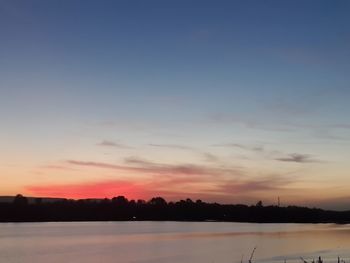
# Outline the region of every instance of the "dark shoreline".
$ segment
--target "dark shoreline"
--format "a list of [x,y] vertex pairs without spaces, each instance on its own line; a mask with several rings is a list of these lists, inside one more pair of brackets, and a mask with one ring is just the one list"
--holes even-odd
[[18,196],[12,202],[0,203],[0,222],[60,222],[125,221],[168,221],[191,222],[231,222],[254,223],[326,223],[345,224],[350,223],[350,211],[334,211],[303,207],[293,206],[282,207],[278,206],[265,206],[260,202],[252,206],[237,204],[230,205],[214,203],[206,203],[199,200],[195,201],[188,199],[175,202],[166,202],[163,198],[159,197],[153,198],[148,202],[141,200],[136,201],[132,200],[128,200],[122,196],[116,197],[112,199],[94,200],[89,199],[85,200],[71,200],[65,199],[52,202],[44,202],[39,198],[34,202],[29,203],[26,197]]

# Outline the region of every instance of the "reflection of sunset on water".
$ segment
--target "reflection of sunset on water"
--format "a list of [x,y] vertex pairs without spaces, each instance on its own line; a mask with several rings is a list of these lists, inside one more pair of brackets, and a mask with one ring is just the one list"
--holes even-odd
[[154,262],[179,263],[190,257],[192,263],[213,262],[221,263],[232,262],[240,262],[242,255],[246,262],[254,246],[257,247],[253,262],[265,262],[282,263],[286,260],[293,263],[300,262],[300,257],[310,260],[322,256],[326,263],[336,262],[338,256],[346,260],[350,258],[350,253],[348,249],[350,245],[350,229],[348,225],[323,224],[249,224],[243,223],[195,222],[76,222],[74,223],[25,223],[16,228],[14,224],[0,224],[0,251],[3,260],[20,262],[31,262],[44,263],[49,262],[58,263],[63,261],[72,262],[77,258],[85,262],[98,262],[113,263],[117,257],[119,262]]

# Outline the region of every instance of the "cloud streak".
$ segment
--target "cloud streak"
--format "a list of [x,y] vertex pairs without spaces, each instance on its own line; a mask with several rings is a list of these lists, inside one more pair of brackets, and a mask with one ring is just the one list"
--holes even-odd
[[[308,163],[319,163],[322,161],[314,159],[312,155],[299,153],[283,154],[282,152],[278,151],[273,151],[267,150],[262,146],[249,146],[241,144],[233,143],[226,143],[224,144],[217,144],[212,146],[221,147],[226,147],[237,148],[249,151],[252,151],[262,155],[263,156],[268,159],[271,159],[283,162]],[[280,157],[275,157],[276,155],[280,155]]]
[[223,184],[219,186],[220,191],[227,193],[237,193],[246,192],[250,193],[255,192],[274,191],[281,190],[287,185],[295,181],[288,177],[276,176],[271,176],[260,179],[254,179],[239,181],[228,181]]
[[173,149],[188,150],[195,150],[191,147],[182,145],[174,144],[156,144],[152,143],[148,145],[153,147],[168,148]]
[[287,155],[289,156],[277,158],[274,160],[285,162],[306,163],[310,163],[321,162],[318,160],[316,160],[312,158],[312,156],[306,154],[302,154],[295,153],[291,154]]
[[158,174],[166,174],[201,175],[213,176],[224,175],[232,175],[236,176],[242,174],[237,168],[227,167],[216,167],[192,164],[180,164],[174,165],[155,163],[133,157],[125,159],[126,164],[130,165],[122,165],[99,162],[85,161],[71,160],[67,160],[66,163],[73,166],[93,167],[98,168],[110,169],[128,171],[141,173]]
[[220,160],[220,158],[211,153],[207,152],[202,152],[202,151],[197,149],[194,147],[187,146],[176,144],[155,144],[151,143],[153,144],[149,144],[149,146],[162,148],[166,148],[178,150],[187,150],[192,152],[202,157],[205,161],[213,163],[215,162],[219,162]]
[[131,149],[132,147],[119,143],[107,140],[104,140],[97,144],[98,146],[109,147],[119,148],[126,149]]
[[199,198],[208,201],[214,201],[241,202],[254,201],[263,199],[266,193],[271,193],[271,191],[277,191],[281,192],[285,186],[291,182],[288,178],[276,177],[268,177],[264,179],[237,180],[224,180],[220,179],[213,181],[207,177],[197,176],[188,177],[184,176],[173,176],[167,175],[162,177],[152,176],[139,181],[125,180],[103,180],[92,182],[86,182],[66,184],[32,185],[26,187],[27,191],[36,196],[55,197],[73,198],[77,199],[82,198],[109,198],[120,195],[123,195],[130,199],[148,199],[154,196],[162,196],[169,200],[177,200],[189,197],[195,199]]
[[271,197],[275,192],[282,193],[288,191],[290,184],[296,181],[295,176],[291,181],[289,176],[271,176],[256,178],[249,177],[246,172],[234,167],[228,167],[222,166],[215,162],[210,165],[186,164],[167,164],[154,162],[133,156],[124,159],[124,161],[118,164],[103,162],[75,160],[66,160],[65,163],[67,168],[77,169],[81,166],[85,170],[91,170],[91,168],[133,172],[138,175],[137,179],[132,177],[120,179],[117,172],[114,179],[108,178],[104,179],[102,178],[95,181],[71,183],[66,184],[30,185],[25,188],[31,195],[55,197],[76,198],[100,198],[124,195],[128,198],[137,199],[146,199],[156,196],[162,196],[169,200],[177,200],[185,198],[199,199],[216,202],[255,202],[260,199],[267,200],[272,200]]
[[250,151],[259,152],[264,152],[264,147],[262,146],[251,146],[235,143],[223,143],[221,144],[216,144],[212,146],[217,147],[222,147],[237,148]]

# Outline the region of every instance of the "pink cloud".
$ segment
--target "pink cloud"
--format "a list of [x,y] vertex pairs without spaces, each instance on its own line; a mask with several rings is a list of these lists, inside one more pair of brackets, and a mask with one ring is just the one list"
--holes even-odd
[[243,202],[249,200],[263,199],[263,197],[271,196],[271,192],[280,192],[286,190],[286,186],[290,183],[290,179],[283,176],[273,176],[257,179],[248,178],[238,169],[216,165],[176,164],[166,164],[156,163],[134,157],[125,159],[124,163],[118,164],[99,162],[70,160],[66,161],[67,168],[71,168],[84,167],[88,169],[95,168],[130,171],[137,173],[140,177],[137,181],[125,179],[105,180],[101,180],[94,182],[82,182],[71,184],[31,185],[25,188],[31,195],[51,197],[61,197],[78,199],[81,198],[109,198],[120,195],[123,195],[130,199],[148,199],[155,196],[161,196],[170,200],[176,200],[185,198],[200,199],[210,201],[233,202]]
[[128,165],[120,165],[100,162],[84,161],[71,160],[67,160],[67,163],[71,165],[78,166],[93,167],[98,168],[111,169],[129,171],[152,174],[169,174],[176,175],[174,174],[199,175],[206,175],[215,176],[227,174],[235,175],[239,175],[240,173],[237,169],[233,168],[219,167],[211,167],[202,165],[188,164],[182,164],[174,165],[155,163],[147,161],[142,159],[134,158],[128,158],[125,160]]
[[186,198],[197,199],[201,199],[207,201],[224,202],[228,203],[233,202],[241,202],[245,203],[266,198],[274,191],[280,193],[286,190],[285,187],[290,181],[277,178],[267,178],[263,180],[248,180],[226,181],[223,179],[212,180],[214,178],[197,176],[156,176],[138,181],[116,180],[112,180],[92,182],[86,182],[71,184],[32,185],[25,188],[32,195],[46,197],[58,197],[78,199],[85,198],[111,198],[119,195],[123,195],[130,199],[149,199],[155,196],[161,196],[169,200],[177,200]]

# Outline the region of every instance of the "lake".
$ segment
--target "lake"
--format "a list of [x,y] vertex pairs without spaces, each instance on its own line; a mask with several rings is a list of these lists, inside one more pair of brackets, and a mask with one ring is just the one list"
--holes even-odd
[[289,262],[300,262],[299,256],[310,259],[319,255],[324,256],[327,262],[335,262],[338,255],[345,259],[350,257],[350,225],[322,224],[259,224],[212,222],[73,222],[63,223],[53,222],[51,223],[0,223],[0,263],[116,263],[152,263],[214,263],[225,263],[240,262],[242,257],[247,261],[253,248],[257,246],[253,262],[278,262],[283,263],[285,259]]

